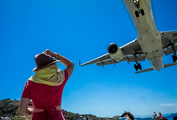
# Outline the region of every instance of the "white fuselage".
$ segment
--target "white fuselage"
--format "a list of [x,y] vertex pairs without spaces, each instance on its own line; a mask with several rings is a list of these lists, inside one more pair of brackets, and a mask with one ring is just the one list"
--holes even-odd
[[161,39],[161,35],[160,31],[158,31],[156,27],[154,22],[153,15],[151,7],[151,1],[149,0],[138,0],[139,2],[139,10],[143,9],[144,10],[144,14],[143,16],[140,12],[139,15],[139,17],[136,16],[135,11],[138,11],[138,8],[135,6],[134,1],[135,0],[123,0],[126,6],[126,7],[131,15],[131,16],[133,19],[135,25],[137,29],[138,37],[138,41],[146,58],[150,61],[151,61],[152,66],[157,70],[158,70],[162,69],[163,65],[162,56],[163,58],[163,49]]

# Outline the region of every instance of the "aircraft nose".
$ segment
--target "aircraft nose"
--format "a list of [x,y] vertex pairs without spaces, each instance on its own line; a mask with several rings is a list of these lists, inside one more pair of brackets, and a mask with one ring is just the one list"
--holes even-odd
[[161,70],[163,66],[163,64],[162,60],[158,60],[160,61],[152,61],[151,63],[153,67],[157,70]]

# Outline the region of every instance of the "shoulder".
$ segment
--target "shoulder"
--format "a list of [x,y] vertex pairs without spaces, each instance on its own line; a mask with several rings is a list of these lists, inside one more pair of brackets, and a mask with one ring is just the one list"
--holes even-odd
[[27,80],[25,84],[25,88],[28,88],[30,85],[31,81]]
[[67,70],[64,70],[65,80],[68,79],[68,74]]
[[65,85],[68,80],[69,76],[68,78],[68,74],[67,70],[64,70],[64,80],[62,84]]
[[24,89],[28,89],[32,88],[32,87],[37,85],[38,84],[30,80],[27,80],[25,83]]
[[28,89],[32,87],[41,86],[43,84],[36,83],[30,80],[28,80],[27,82],[26,80],[25,87],[25,88],[29,88]]
[[36,83],[32,82],[34,81],[28,80],[27,80],[25,84],[25,86],[29,86]]

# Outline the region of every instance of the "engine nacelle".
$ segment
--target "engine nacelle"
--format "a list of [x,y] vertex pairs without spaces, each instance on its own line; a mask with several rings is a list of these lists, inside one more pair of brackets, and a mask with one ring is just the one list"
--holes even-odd
[[112,59],[113,59],[119,62],[123,59],[123,53],[121,49],[120,49],[116,44],[112,43],[108,46],[108,52]]

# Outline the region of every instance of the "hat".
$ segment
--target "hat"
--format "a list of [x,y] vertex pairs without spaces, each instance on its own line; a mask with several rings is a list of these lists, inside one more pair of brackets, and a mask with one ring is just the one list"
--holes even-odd
[[45,53],[42,53],[38,54],[34,57],[36,65],[38,66],[34,68],[33,71],[35,71],[45,68],[58,62],[60,60],[54,60],[53,57],[52,57],[49,55]]

